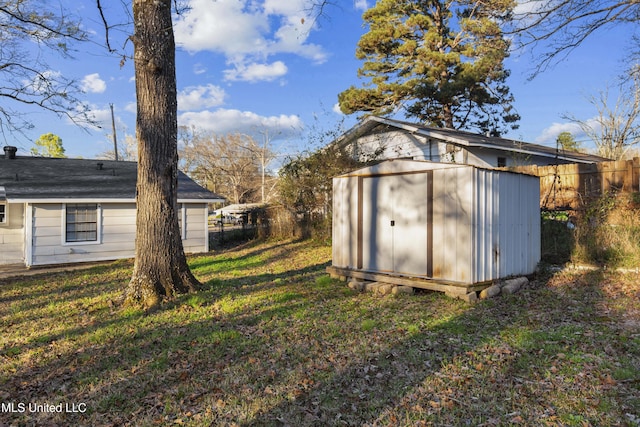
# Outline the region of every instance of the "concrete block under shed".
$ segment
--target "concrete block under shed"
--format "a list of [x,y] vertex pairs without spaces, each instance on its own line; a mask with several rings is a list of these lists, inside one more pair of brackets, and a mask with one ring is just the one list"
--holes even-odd
[[485,299],[492,298],[499,295],[501,293],[501,289],[499,285],[495,284],[481,291],[479,295],[480,299]]
[[398,285],[388,283],[371,281],[366,281],[350,280],[348,283],[348,287],[353,290],[359,292],[370,292],[382,296],[394,294],[393,295],[403,294],[410,295],[414,294],[414,288],[410,286]]
[[519,278],[509,279],[504,281],[501,287],[501,293],[506,294],[513,294],[517,292],[524,286],[529,283],[527,277],[517,277]]
[[393,289],[395,285],[383,283],[381,283],[379,287],[377,289],[377,293],[382,296],[391,294]]
[[409,295],[413,295],[415,291],[413,287],[408,286],[404,286],[400,285],[402,286],[396,286],[392,289],[392,293],[393,295],[404,294]]
[[478,296],[476,292],[471,292],[466,294],[459,296],[461,297],[459,298],[468,303],[473,303],[478,301]]
[[349,280],[348,286],[349,288],[358,292],[360,292],[364,291],[365,285],[365,283],[361,281],[351,280],[350,282]]
[[377,282],[365,282],[364,289],[367,293],[368,292],[376,293],[378,289],[381,285],[381,283]]

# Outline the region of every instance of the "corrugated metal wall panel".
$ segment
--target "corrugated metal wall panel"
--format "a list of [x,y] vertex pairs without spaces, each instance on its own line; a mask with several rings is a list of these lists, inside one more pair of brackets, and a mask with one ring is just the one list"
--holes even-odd
[[393,235],[390,228],[390,222],[393,218],[392,182],[394,175],[363,177],[363,210],[362,214],[363,230],[362,255],[363,259],[362,268],[368,271],[393,272]]
[[529,274],[534,271],[540,256],[539,180],[535,177],[500,171],[457,165],[447,165],[440,168],[438,164],[394,161],[355,171],[334,179],[333,266],[379,272],[405,274],[472,284],[484,282],[515,275]]
[[475,264],[475,282],[482,282],[516,275],[529,274],[534,271],[540,256],[540,223],[538,204],[539,184],[535,177],[496,171],[476,169],[475,190],[476,211],[475,236],[476,257]]
[[473,215],[474,245],[473,249],[474,257],[474,263],[473,282],[483,282],[491,279],[499,274],[501,258],[501,253],[499,245],[499,229],[497,221],[497,215],[500,199],[497,189],[500,185],[500,176],[488,170],[476,169],[473,174],[474,202]]
[[472,280],[472,255],[471,251],[472,237],[471,231],[473,202],[471,196],[471,168],[451,168],[451,169],[434,170],[433,219],[433,277],[448,280],[466,282]]
[[333,235],[332,239],[334,243],[332,247],[333,265],[346,268],[357,268],[357,249],[358,241],[357,237],[358,227],[358,177],[333,178],[333,198],[334,202],[333,209]]

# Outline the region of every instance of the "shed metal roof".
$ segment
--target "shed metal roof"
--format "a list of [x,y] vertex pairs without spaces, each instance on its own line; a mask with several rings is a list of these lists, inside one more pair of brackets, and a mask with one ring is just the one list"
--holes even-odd
[[[53,158],[18,156],[12,159],[0,156],[0,188],[4,188],[4,199],[10,201],[64,201],[75,200],[136,201],[137,162],[84,159]],[[183,202],[190,201],[215,202],[223,201],[224,198],[203,188],[182,172],[178,174],[178,199]]]
[[373,133],[384,132],[395,129],[429,138],[440,140],[455,145],[465,147],[485,148],[520,153],[527,155],[535,155],[552,158],[557,158],[564,161],[574,163],[597,163],[611,160],[600,156],[563,150],[557,150],[556,148],[504,138],[487,136],[459,130],[446,128],[437,128],[419,124],[375,116],[369,116],[338,138],[335,142],[339,144],[348,144],[362,136]]

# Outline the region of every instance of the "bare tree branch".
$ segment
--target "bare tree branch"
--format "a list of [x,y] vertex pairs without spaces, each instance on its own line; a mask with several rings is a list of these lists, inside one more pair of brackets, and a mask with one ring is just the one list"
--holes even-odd
[[541,48],[542,52],[532,73],[531,78],[546,70],[547,68],[564,59],[588,38],[598,31],[604,31],[611,26],[627,24],[635,26],[640,18],[640,2],[636,0],[597,0],[593,1],[575,0],[529,0],[520,3],[512,18],[510,28],[504,32],[515,37],[515,49]]
[[105,43],[107,48],[109,52],[115,52],[115,50],[111,47],[110,43],[109,34],[110,26],[109,26],[103,10],[102,5],[100,0],[96,0],[97,2],[97,7],[105,29]]
[[594,143],[599,155],[616,160],[623,158],[629,150],[640,142],[640,78],[636,75],[628,87],[621,87],[620,94],[615,105],[610,107],[608,90],[601,91],[598,96],[592,96],[588,100],[597,110],[597,115],[594,119],[586,120],[581,120],[571,115],[565,115],[564,118],[578,124],[582,130]]
[[36,106],[40,109],[51,112],[61,117],[65,117],[78,124],[94,124],[87,109],[80,100],[81,91],[78,82],[51,70],[40,53],[40,49],[50,50],[64,57],[70,57],[72,42],[82,42],[88,40],[86,32],[80,29],[79,21],[66,14],[64,10],[54,8],[48,3],[25,0],[19,2],[8,0],[0,0],[0,74],[0,99],[7,101],[0,104],[0,129],[2,133],[20,133],[33,126],[25,112],[15,108],[21,105]]

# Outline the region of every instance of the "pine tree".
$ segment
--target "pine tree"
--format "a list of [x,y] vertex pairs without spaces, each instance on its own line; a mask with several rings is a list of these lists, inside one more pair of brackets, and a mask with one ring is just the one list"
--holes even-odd
[[358,72],[359,77],[371,79],[363,88],[351,87],[339,95],[340,108],[345,113],[363,112],[380,115],[387,115],[403,110],[408,117],[414,117],[424,124],[442,127],[468,129],[499,135],[510,128],[515,129],[519,116],[512,108],[513,97],[505,83],[509,73],[502,65],[509,52],[509,43],[503,35],[500,25],[501,21],[509,17],[513,4],[511,0],[466,1],[410,0],[380,0],[362,16],[370,30],[360,38],[355,56],[365,62]]

